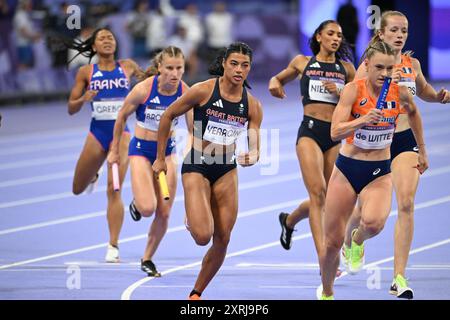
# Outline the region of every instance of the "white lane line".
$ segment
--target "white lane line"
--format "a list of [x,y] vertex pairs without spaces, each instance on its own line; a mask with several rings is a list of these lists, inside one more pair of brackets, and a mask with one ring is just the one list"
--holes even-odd
[[[13,228],[8,229],[0,230],[0,236],[3,235],[19,232],[31,230],[49,226],[67,223],[73,222],[104,216],[106,215],[106,210],[91,213],[79,215],[61,219],[53,220],[45,222],[24,226]],[[281,209],[290,206],[295,206],[299,204],[298,200],[293,200],[270,206],[266,207],[268,211]],[[255,214],[259,214],[259,209],[254,209],[243,212],[239,216],[250,216]],[[179,196],[175,198],[175,202],[181,201],[185,200],[183,196]],[[128,207],[124,206],[125,215],[129,211]],[[300,200],[302,201],[306,199]]]
[[282,269],[286,268],[291,269],[311,269],[311,268],[315,269],[319,268],[319,264],[317,263],[259,263],[245,262],[243,263],[239,263],[235,265],[235,267],[240,268],[248,268],[253,269],[255,268],[262,269],[266,268],[271,269]]
[[37,166],[52,164],[77,160],[80,154],[67,154],[63,155],[48,157],[38,158],[30,160],[24,160],[11,162],[0,164],[0,170],[16,169],[21,168]]
[[65,171],[49,174],[18,179],[8,180],[1,182],[0,183],[0,188],[4,187],[8,187],[17,186],[35,183],[55,180],[73,177],[74,171],[75,170],[70,170],[72,171]]
[[[232,253],[226,255],[225,259],[242,255],[262,250],[276,246],[280,245],[279,241],[272,242],[242,250]],[[121,300],[130,300],[131,295],[136,289],[144,284],[149,281],[154,279],[150,277],[146,277],[137,281],[125,289],[121,296]],[[162,275],[166,275],[172,273],[182,270],[188,269],[194,267],[202,265],[202,261],[198,261],[192,263],[169,269],[161,272]],[[292,238],[294,241],[311,237],[312,235],[311,233],[307,233]]]
[[[72,161],[76,161],[79,156],[78,152],[73,154],[65,154],[56,156],[37,158],[38,159],[16,161],[12,162],[0,163],[0,170],[18,169],[28,167],[38,166]],[[271,150],[269,150],[268,156],[262,155],[260,160],[258,166],[264,166],[271,163],[273,158],[282,161],[288,161],[297,159],[295,152],[280,152],[275,158],[273,155]],[[450,143],[444,143],[442,144],[434,144],[429,146],[427,150],[428,155],[443,155],[448,154],[450,147]],[[295,146],[290,139],[283,139],[277,146],[282,147],[289,145]],[[431,138],[434,134],[428,133],[425,138]],[[265,148],[265,142],[262,142],[262,147]],[[450,128],[446,130],[450,132]]]
[[[445,245],[450,243],[450,238],[440,241],[411,250],[410,250],[409,256],[419,253]],[[391,256],[391,257],[383,259],[364,265],[363,269],[369,269],[384,263],[389,262],[394,260],[394,256]],[[347,271],[344,271],[339,278],[335,279],[337,281],[341,279],[345,276],[349,275]]]
[[[36,176],[25,178],[9,180],[4,181],[0,183],[0,188],[5,187],[17,186],[22,185],[41,182],[49,181],[68,178],[73,176],[73,170],[71,171],[66,171],[49,174],[40,176]],[[450,171],[450,166],[447,166],[435,169],[431,169],[425,172],[424,177],[438,175],[442,173],[446,173]],[[285,156],[281,156],[280,160],[283,161],[298,160],[295,154],[290,155],[288,154]],[[290,181],[291,179],[287,176],[278,176],[273,179],[287,179],[284,181]],[[439,153],[439,150],[435,151]],[[262,158],[261,161],[265,161]]]
[[274,286],[267,285],[265,286],[258,286],[258,288],[265,289],[316,289],[316,286],[284,286],[280,285],[278,286],[272,285]]
[[[0,270],[2,270],[18,266],[20,266],[61,257],[79,253],[102,248],[106,248],[108,243],[106,242],[95,245],[84,247],[77,249],[71,250],[36,258],[5,265],[0,265]],[[274,210],[273,208],[279,209],[284,208],[291,207],[305,200],[306,199],[297,199],[281,203],[268,207],[266,206],[242,212],[238,214],[238,219],[243,218],[257,214],[262,214]],[[118,242],[121,244],[133,241],[147,238],[148,233],[139,235],[122,239]],[[174,227],[168,229],[167,233],[182,231],[186,230],[185,225]]]
[[[146,277],[137,281],[124,290],[121,296],[121,300],[130,300],[132,294],[137,288],[142,286],[146,283],[154,279],[150,277]],[[243,255],[248,253],[266,249],[272,247],[279,245],[279,241],[274,241],[266,244],[250,248],[226,255],[225,259],[232,257]],[[428,250],[450,243],[450,238],[445,240],[430,244],[410,251],[410,255],[422,252]],[[202,261],[198,261],[193,263],[188,264],[174,268],[161,272],[162,275],[166,275],[172,273],[201,265]],[[390,257],[385,259],[379,260],[364,266],[363,269],[368,269],[375,266],[391,261],[393,261],[394,257]],[[293,237],[293,241],[307,238],[313,235],[310,233]],[[317,286],[302,286],[301,288],[313,289],[317,289]],[[343,272],[341,276],[337,280],[341,279],[349,273]],[[276,286],[264,286],[268,288]],[[277,288],[281,288],[281,286],[277,286]]]
[[[124,300],[129,300],[133,291],[143,284],[151,280],[152,279],[144,278],[129,286],[122,294],[121,299]],[[260,246],[240,251],[236,253],[228,255],[224,258],[227,258],[259,250],[265,249],[271,247],[275,245],[279,245],[279,241],[276,241]],[[450,196],[448,196],[443,198],[437,199],[420,204],[415,206],[416,210],[422,209],[428,207],[430,207],[442,203],[446,202],[450,202]],[[193,267],[201,264],[202,261],[198,261],[193,263],[182,266],[175,268],[170,269],[166,271],[160,272],[164,275],[165,274],[171,273]],[[293,240],[302,239],[311,236],[311,233],[308,233],[293,237]],[[389,216],[394,216],[398,213],[396,211]],[[342,278],[342,275],[347,274],[347,272],[343,272],[340,278]],[[383,259],[379,261],[384,261]]]
[[450,269],[450,264],[414,264],[413,266],[412,264],[410,268],[416,268],[420,269],[424,268],[435,269]]
[[[62,192],[64,193],[53,194],[42,196],[35,197],[31,198],[27,198],[20,200],[13,201],[0,203],[0,209],[2,209],[20,206],[50,201],[58,200],[68,198],[74,198],[78,197],[89,196],[90,195],[83,194],[76,196],[71,192]],[[102,192],[106,192],[107,186],[98,186],[92,194]],[[130,188],[131,184],[130,182],[127,182],[122,185],[122,189]]]
[[[106,211],[99,211],[91,213],[84,214],[62,219],[53,220],[45,222],[19,227],[2,230],[0,230],[0,236],[7,234],[35,229],[55,225],[67,223],[103,216],[106,214]],[[239,186],[239,190],[244,190],[272,184],[285,182],[298,179],[301,177],[297,177],[293,174],[286,174],[286,175],[265,179],[255,182],[244,183]],[[449,201],[450,196],[421,203],[415,205],[416,210],[430,206],[447,202]],[[445,173],[450,172],[450,166],[446,166],[438,169],[430,170],[424,174],[423,178],[431,177]],[[184,196],[177,196],[174,202],[184,201]],[[398,215],[397,210],[393,210],[390,215]],[[129,187],[129,183],[125,183],[123,188]],[[100,191],[106,191],[106,186],[104,189]],[[127,211],[127,207],[123,208]],[[297,204],[293,203],[294,207]],[[0,204],[1,209],[3,204]],[[278,209],[277,207],[272,210]]]
[[192,285],[145,285],[142,287],[153,288],[192,288]]
[[[8,202],[0,203],[0,209],[15,207],[17,206],[33,204],[43,202],[63,199],[66,198],[76,197],[70,192],[63,192],[65,193],[52,194],[48,195],[29,198]],[[239,184],[239,190],[245,190],[263,186],[295,180],[301,180],[301,178],[298,174],[290,173],[291,174],[279,175],[264,179],[260,179],[256,181],[247,182]],[[105,186],[98,186],[93,193],[105,192],[107,187]],[[130,182],[125,182],[122,187],[122,189],[130,188],[131,184]],[[184,196],[178,196],[175,201],[180,201],[184,200]],[[181,181],[181,175],[179,175],[177,180]]]
[[25,146],[21,145],[14,147],[5,148],[2,150],[0,150],[0,156],[7,156],[39,152],[53,150],[59,150],[67,148],[78,147],[82,148],[84,141],[80,139],[72,140],[65,140],[61,142],[54,142],[42,144],[37,144],[29,145]]
[[[20,232],[30,230],[36,229],[49,226],[54,225],[62,224],[72,222],[98,217],[107,215],[104,209],[103,211],[99,211],[91,213],[79,215],[67,218],[60,219],[39,223],[13,228],[8,229],[0,230],[0,236],[3,235]],[[126,213],[128,210],[128,208],[124,208]]]
[[41,131],[38,133],[30,133],[28,132],[24,134],[17,134],[6,136],[0,137],[0,145],[11,143],[29,142],[35,140],[42,141],[42,139],[52,138],[56,138],[60,140],[66,136],[77,135],[86,135],[89,129],[87,125],[82,127],[78,127],[62,129],[51,130],[45,131]]
[[[302,179],[300,172],[292,172],[292,173],[281,175],[277,175],[269,178],[243,183],[239,185],[239,190],[245,190],[268,185]],[[75,197],[71,192],[64,192],[64,193],[45,195],[47,196],[41,196],[8,202],[0,202],[0,209],[32,204],[49,201],[58,200],[66,198]],[[450,172],[450,166],[445,166],[439,168],[427,170],[422,177],[422,179],[445,174]],[[283,161],[290,159],[296,159],[296,155],[283,155]],[[106,186],[98,186],[94,193],[106,191]],[[131,186],[130,182],[125,182],[122,189],[128,188]],[[181,179],[180,174],[178,179]],[[67,172],[63,174],[70,174]]]

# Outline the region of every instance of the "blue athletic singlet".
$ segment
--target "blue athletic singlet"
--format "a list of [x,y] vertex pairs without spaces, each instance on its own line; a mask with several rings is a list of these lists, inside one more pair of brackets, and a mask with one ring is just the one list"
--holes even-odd
[[[153,79],[148,97],[140,104],[136,110],[137,125],[145,129],[153,131],[158,131],[161,116],[167,108],[183,94],[183,86],[181,81],[175,94],[169,96],[163,95],[158,92],[158,74]],[[149,160],[151,164],[155,161],[157,152],[157,142],[144,140],[135,137],[134,136],[129,145],[129,156],[142,156]],[[175,141],[172,137],[168,139],[165,155],[168,156],[175,152]],[[172,122],[171,130],[174,130],[178,123],[178,118],[175,118]]]
[[[150,93],[146,100],[137,107],[136,113],[137,125],[143,128],[154,131],[158,131],[161,116],[168,107],[171,104],[181,96],[183,92],[183,87],[181,81],[175,94],[169,96],[163,95],[158,92],[158,75],[156,75],[153,80],[151,87]],[[174,130],[178,123],[178,118],[175,118],[172,122],[171,130]]]
[[[100,70],[97,64],[92,64],[91,74],[89,84],[87,89],[99,91],[91,103],[92,113],[92,118],[90,127],[90,131],[94,137],[98,140],[104,150],[108,151],[113,138],[113,130],[116,118],[119,111],[122,106],[125,99],[130,90],[130,83],[120,63],[116,61],[116,66],[114,70],[110,71]],[[127,125],[124,131],[129,132]]]

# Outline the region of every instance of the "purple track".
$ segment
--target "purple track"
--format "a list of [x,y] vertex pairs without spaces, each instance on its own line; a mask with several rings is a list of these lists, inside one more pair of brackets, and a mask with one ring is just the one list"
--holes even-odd
[[[163,275],[160,279],[146,278],[138,265],[146,243],[146,235],[152,218],[134,222],[126,210],[120,245],[121,264],[103,263],[108,236],[105,212],[106,204],[106,175],[101,176],[98,190],[90,195],[73,196],[71,192],[73,170],[88,131],[90,114],[87,104],[77,116],[69,117],[64,102],[49,104],[2,108],[3,121],[0,131],[0,299],[185,299],[192,288],[199,270],[201,260],[208,247],[197,247],[183,224],[184,211],[182,187],[179,182],[176,201],[172,211],[169,229],[153,259]],[[290,251],[285,251],[279,243],[280,230],[278,215],[280,211],[290,212],[306,195],[295,152],[295,139],[302,116],[298,83],[287,86],[287,99],[281,101],[269,96],[265,84],[254,84],[253,94],[261,100],[264,110],[263,133],[272,137],[268,143],[263,141],[263,156],[259,165],[249,168],[239,168],[239,216],[234,229],[224,265],[203,294],[205,299],[269,299],[315,299],[315,289],[320,283],[318,264],[308,222],[302,221],[294,234],[295,240]],[[407,272],[416,299],[450,299],[450,189],[448,185],[450,173],[450,109],[448,105],[432,104],[417,100],[422,113],[431,168],[422,176],[416,196],[415,231]],[[388,293],[393,271],[393,234],[397,207],[394,199],[390,217],[382,233],[366,242],[366,269],[355,276],[345,276],[337,280],[335,294],[336,299],[397,299]],[[127,208],[132,197],[128,173],[122,195]],[[279,162],[267,163],[270,155],[279,157]],[[129,123],[133,129],[134,118]],[[277,145],[276,133],[280,138]]]

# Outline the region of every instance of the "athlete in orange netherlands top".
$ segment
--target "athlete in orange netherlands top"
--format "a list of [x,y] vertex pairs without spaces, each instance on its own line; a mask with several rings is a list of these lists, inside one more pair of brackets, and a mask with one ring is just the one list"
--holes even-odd
[[[391,165],[393,185],[395,192],[398,212],[394,235],[394,263],[393,280],[388,292],[400,298],[413,299],[413,291],[408,285],[405,272],[412,241],[414,228],[414,201],[419,181],[420,173],[414,167],[418,160],[419,146],[410,127],[405,110],[401,109],[391,148]],[[408,19],[404,14],[398,11],[387,11],[382,14],[380,21],[380,29],[376,31],[371,42],[383,41],[395,51],[395,64],[392,78],[394,82],[407,87],[412,95],[419,97],[422,101],[445,104],[450,101],[449,91],[444,88],[436,90],[427,81],[422,72],[419,60],[411,56],[411,52],[402,52],[408,37]],[[351,248],[351,233],[359,225],[360,209],[357,205],[346,227],[346,236],[342,253],[348,253]],[[365,66],[361,65],[358,69],[355,79],[363,78],[368,75]],[[341,261],[346,261],[345,254]]]
[[364,241],[373,237],[381,231],[390,212],[392,193],[392,181],[390,171],[390,147],[401,105],[405,108],[413,132],[417,142],[422,146],[419,152],[417,167],[422,172],[428,168],[428,161],[425,151],[421,118],[412,96],[407,88],[391,83],[385,102],[380,110],[375,107],[385,78],[391,76],[395,64],[394,51],[383,42],[379,41],[371,45],[366,51],[365,65],[367,69],[367,78],[347,84],[344,88],[339,102],[333,114],[331,129],[331,136],[334,141],[346,138],[347,143],[342,146],[330,179],[325,203],[324,224],[324,251],[320,259],[322,282],[323,287],[318,287],[318,299],[332,299],[335,274],[339,263],[339,251],[343,244],[346,224],[358,199],[362,206],[361,221],[353,235],[351,257],[349,264],[350,272],[357,272],[363,265]]

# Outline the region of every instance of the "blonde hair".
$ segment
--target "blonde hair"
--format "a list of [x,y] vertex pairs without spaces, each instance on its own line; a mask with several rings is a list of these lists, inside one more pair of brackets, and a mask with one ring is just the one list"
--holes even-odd
[[[387,19],[392,16],[399,16],[404,17],[407,21],[407,18],[402,12],[398,11],[388,10],[390,11],[386,11],[381,15],[380,22],[380,27],[379,29],[375,29],[374,34],[370,41],[366,50],[362,56],[360,60],[360,64],[367,57],[367,50],[371,47],[376,43],[380,42],[384,42],[381,40],[380,35],[384,30],[386,27],[388,23]],[[402,54],[410,56],[414,53],[410,50],[403,53]]]
[[145,74],[147,78],[157,74],[159,74],[158,69],[159,66],[163,61],[165,55],[169,57],[179,57],[185,58],[183,53],[181,49],[177,47],[173,46],[168,46],[157,54],[155,56],[152,60],[150,66],[146,69]]
[[387,44],[383,41],[382,40],[378,40],[378,41],[373,43],[369,45],[365,51],[365,58],[370,59],[375,53],[379,52],[383,54],[390,55],[394,56],[395,54],[394,50]]

